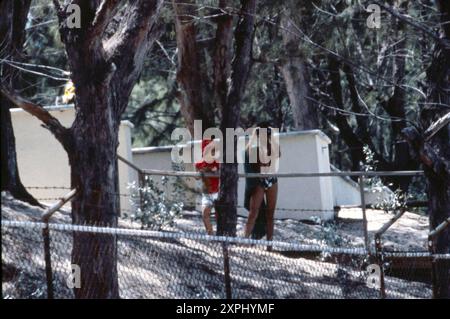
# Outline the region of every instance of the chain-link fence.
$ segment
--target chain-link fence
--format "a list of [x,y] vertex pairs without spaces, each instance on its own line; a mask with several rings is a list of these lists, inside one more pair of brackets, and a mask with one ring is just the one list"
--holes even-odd
[[[431,298],[432,292],[430,260],[438,258],[449,261],[450,255],[432,256],[428,253],[382,253],[385,266],[384,278],[380,276],[377,259],[362,248],[335,248],[317,245],[303,245],[299,243],[257,241],[240,238],[213,237],[196,234],[148,231],[122,228],[109,228],[63,224],[48,224],[49,250],[44,249],[46,223],[2,221],[2,282],[3,298],[46,298],[53,293],[54,298],[74,298],[73,288],[68,288],[75,282],[71,258],[74,233],[84,232],[97,237],[108,233],[117,239],[117,269],[120,298],[339,298],[379,298],[382,284],[387,298]],[[394,262],[404,262],[408,267],[397,267],[397,272],[390,271]],[[99,257],[103,253],[100,246],[91,247]],[[94,276],[88,283],[92,288],[98,284]],[[423,277],[418,276],[418,272],[423,271]],[[83,267],[79,274],[83,277]],[[46,259],[45,251],[49,252]]]

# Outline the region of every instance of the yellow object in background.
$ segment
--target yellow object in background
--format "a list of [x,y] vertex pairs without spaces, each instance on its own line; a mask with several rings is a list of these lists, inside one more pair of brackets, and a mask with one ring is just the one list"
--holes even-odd
[[64,104],[66,104],[72,101],[75,96],[75,87],[72,81],[70,81],[65,85],[64,94],[62,100]]

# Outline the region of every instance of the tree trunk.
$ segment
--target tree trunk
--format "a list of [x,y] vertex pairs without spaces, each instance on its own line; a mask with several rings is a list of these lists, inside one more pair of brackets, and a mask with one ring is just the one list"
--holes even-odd
[[[120,10],[120,0],[104,1],[100,7],[98,0],[79,2],[83,16],[81,28],[68,28],[65,23],[66,16],[64,7],[57,7],[61,38],[65,45],[72,77],[75,87],[75,121],[70,129],[62,129],[63,134],[54,133],[67,151],[71,168],[71,185],[79,191],[72,203],[72,218],[74,224],[83,224],[116,227],[120,208],[119,197],[117,156],[118,134],[121,116],[125,110],[133,87],[140,75],[145,57],[159,33],[156,22],[163,0],[140,0],[130,1]],[[117,237],[112,235],[75,232],[73,239],[72,262],[80,266],[81,278],[81,287],[73,289],[77,298],[119,298],[119,291],[117,265]],[[116,17],[121,24],[109,23]],[[107,27],[115,29],[107,32]]]
[[[182,113],[188,128],[192,133],[194,120],[203,120],[203,130],[214,126],[214,117],[213,106],[215,105],[222,112],[221,129],[225,136],[226,128],[236,128],[239,122],[240,112],[240,105],[251,66],[251,51],[253,38],[254,18],[256,7],[256,0],[248,1],[241,1],[242,7],[240,20],[234,34],[235,38],[235,56],[232,64],[232,60],[233,20],[232,15],[222,14],[226,9],[228,2],[224,0],[219,0],[218,18],[212,19],[218,24],[215,39],[215,48],[212,56],[213,68],[213,76],[212,93],[210,93],[208,79],[203,70],[202,60],[196,40],[197,35],[193,17],[196,13],[193,5],[197,2],[193,0],[184,1],[173,0],[176,17],[176,27],[179,64],[177,78],[181,91],[178,96]],[[236,235],[237,178],[237,163],[235,163],[223,164],[221,168],[221,189],[216,208],[219,216],[218,221],[218,234]],[[224,136],[224,145],[226,145],[226,137]],[[231,85],[229,82],[231,72]]]
[[[365,145],[353,131],[345,116],[339,112],[335,112],[333,115],[334,121],[339,128],[340,134],[347,145],[350,149],[350,155],[352,163],[352,171],[358,171],[361,169],[360,164],[364,159],[362,150]],[[341,79],[339,63],[335,58],[330,56],[328,63],[329,63],[330,81],[328,89],[332,98],[334,105],[340,109],[344,109],[344,103],[342,93]]]
[[[221,112],[225,109],[227,101],[229,85],[228,81],[230,77],[232,56],[233,30],[233,16],[224,14],[219,17],[217,22],[218,24],[215,39],[215,50],[213,59],[214,63],[214,85],[213,83],[214,91],[214,99],[217,109]],[[219,8],[224,11],[226,10],[228,0],[219,0]]]
[[[24,187],[20,179],[17,162],[15,140],[10,111],[12,104],[6,97],[0,95],[1,129],[1,190],[10,192],[15,198],[28,202],[33,205],[40,205],[28,191]],[[19,0],[15,1],[4,1],[0,3],[0,34],[5,35],[0,41],[0,58],[17,61],[22,59],[21,58],[25,34],[25,26],[30,6],[31,0]],[[5,63],[1,63],[1,79],[2,85],[17,89],[19,80],[16,76],[15,69]]]
[[[72,218],[74,224],[116,227],[120,210],[117,159],[119,121],[110,111],[116,108],[112,96],[118,96],[121,92],[115,92],[114,88],[109,86],[98,86],[90,84],[77,87],[77,104],[90,111],[77,114],[77,119],[71,129],[73,136],[70,146],[69,160],[71,168],[71,180],[72,188],[77,188],[79,192],[72,204]],[[74,237],[72,257],[72,263],[80,266],[81,272],[81,289],[75,289],[75,298],[119,298],[119,293],[117,267],[117,255],[116,236],[110,235],[75,232]]]
[[[437,42],[432,62],[427,72],[428,83],[427,96],[427,103],[421,111],[421,126],[425,130],[421,132],[415,127],[405,128],[402,133],[409,144],[414,156],[423,164],[428,186],[427,192],[428,196],[428,208],[431,230],[450,218],[450,114],[449,110],[450,100],[450,10],[450,2],[441,0],[436,2],[441,15],[442,37],[445,42]],[[450,298],[450,269],[448,260],[437,260],[436,265],[436,275],[435,298]],[[438,235],[435,241],[435,252],[439,254],[450,254],[450,228],[448,227]],[[446,47],[441,43],[447,43]]]
[[304,56],[300,48],[296,30],[295,29],[295,20],[285,15],[284,15],[281,21],[282,29],[282,35],[285,54],[282,60],[281,70],[285,83],[294,117],[294,121],[296,129],[303,130],[317,129],[319,127],[318,118],[318,110],[312,104],[310,98],[310,93],[309,78]]
[[173,4],[175,13],[175,23],[179,65],[178,66],[177,81],[180,86],[180,92],[178,92],[178,98],[180,105],[180,110],[186,122],[188,128],[192,135],[195,120],[202,120],[202,126],[203,130],[214,126],[214,115],[212,105],[212,94],[209,93],[208,84],[208,79],[203,71],[205,67],[202,64],[201,53],[197,45],[197,35],[194,18],[196,13],[195,0],[173,0]]
[[[409,146],[401,137],[401,132],[406,126],[406,92],[404,87],[401,87],[404,81],[406,65],[406,58],[407,54],[406,49],[406,27],[405,22],[394,18],[393,23],[396,33],[396,43],[393,47],[393,80],[396,85],[393,94],[386,103],[382,104],[387,113],[397,120],[391,121],[392,133],[391,142],[393,146],[392,162],[395,170],[414,170],[418,168],[418,162],[412,159],[410,155]],[[392,188],[396,189],[400,188],[403,192],[407,192],[412,178],[407,175],[402,177],[392,177]],[[395,4],[407,12],[408,6],[408,2],[404,2],[400,4]],[[405,119],[400,121],[397,119]]]
[[[429,200],[428,209],[430,216],[430,228],[434,229],[439,225],[450,217],[450,184],[449,179],[445,180],[441,177],[436,175],[428,169],[425,170],[428,183],[428,189],[427,191]],[[450,298],[450,264],[449,260],[436,260],[436,292],[435,297],[440,298]],[[435,252],[439,254],[450,254],[450,231],[448,225],[446,229],[437,236],[435,243]],[[437,139],[441,141],[437,143],[448,143],[450,139],[450,128],[441,133]],[[450,154],[449,151],[450,147],[447,145],[447,154]]]
[[[450,124],[447,123],[442,129],[426,141],[424,146],[432,162],[431,166],[425,164],[425,171],[428,182],[428,194],[429,204],[430,226],[433,229],[450,217]],[[428,127],[439,118],[449,113],[450,95],[450,2],[443,0],[437,1],[441,14],[441,24],[443,28],[442,36],[447,40],[447,47],[442,47],[441,44],[437,44],[432,63],[427,73],[429,86],[427,94],[429,104],[426,105],[421,115],[423,127]],[[442,260],[437,262],[437,281],[436,298],[450,298],[450,269],[448,261]],[[436,238],[436,252],[441,254],[450,253],[450,227],[448,227]]]
[[235,139],[232,144],[234,148],[234,163],[225,163],[227,139],[225,133],[227,128],[237,128],[239,124],[241,102],[252,64],[252,49],[256,8],[256,0],[241,0],[241,12],[238,24],[235,31],[235,56],[232,64],[231,87],[229,91],[225,107],[222,111],[221,131],[224,133],[224,164],[221,165],[220,176],[220,191],[216,206],[216,210],[218,213],[218,224],[217,233],[220,235],[236,236],[237,212],[237,204],[238,166],[236,158],[236,152],[237,144]]

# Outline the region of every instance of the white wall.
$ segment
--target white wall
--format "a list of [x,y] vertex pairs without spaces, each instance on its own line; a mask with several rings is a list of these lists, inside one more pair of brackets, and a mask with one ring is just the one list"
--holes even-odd
[[[135,164],[142,169],[167,170],[173,170],[171,154],[173,146],[164,146],[162,147],[154,147],[136,148],[132,150],[132,159]],[[197,195],[201,190],[201,182],[194,178],[180,178],[179,182],[185,184],[189,189],[183,194],[181,198],[187,207],[197,207],[200,200]],[[174,197],[173,187],[172,187],[171,183],[176,182],[174,177],[170,177],[170,183],[167,184],[165,190],[167,194],[167,198],[170,200],[178,200],[179,198]],[[185,164],[182,168],[186,171],[195,171],[194,164]],[[153,180],[159,183],[161,182],[161,176],[150,176]],[[193,147],[192,143],[188,144],[183,147]]]
[[[361,200],[359,184],[357,183],[349,177],[342,177],[336,176],[332,178],[332,185],[334,192],[333,201],[335,206],[352,206],[361,205]],[[393,193],[390,189],[386,187],[382,187],[382,189],[371,189],[365,188],[364,191],[365,201],[366,205],[371,204],[373,205],[379,203],[393,195]],[[339,172],[341,171],[331,165],[332,171]]]
[[[333,211],[332,188],[330,177],[309,178],[278,178],[279,192],[277,206],[276,217],[281,219],[288,218],[303,220],[316,216],[326,220],[332,219],[334,215]],[[284,133],[280,134],[280,147],[281,153],[279,173],[310,173],[312,172],[323,173],[329,172],[330,168],[328,146],[331,142],[325,134],[318,130],[307,131]],[[241,179],[239,185],[239,204],[243,205],[243,196],[245,188],[245,179]],[[247,215],[246,210],[240,209],[240,214]],[[298,211],[293,211],[296,209],[301,209]]]
[[339,177],[335,176],[337,177],[332,177],[332,181],[334,193],[333,200],[335,206],[358,205],[360,205],[361,200],[359,188],[358,184],[351,180],[344,177]]
[[[39,199],[51,198],[42,202],[55,202],[55,198],[59,198],[70,191],[66,189],[38,189],[33,187],[59,187],[70,188],[70,169],[67,154],[59,143],[49,131],[41,126],[41,122],[37,119],[21,109],[11,109],[11,115],[16,141],[16,147],[19,172],[22,182],[28,189],[32,195]],[[131,133],[132,123],[125,121],[120,124],[118,154],[126,158],[131,159]],[[52,115],[58,119],[64,126],[70,127],[74,119],[74,109],[71,107],[61,107],[48,109]],[[127,186],[129,181],[134,178],[132,169],[119,161],[119,172],[120,194],[128,194]],[[121,209],[130,209],[129,201],[127,197],[121,196]]]

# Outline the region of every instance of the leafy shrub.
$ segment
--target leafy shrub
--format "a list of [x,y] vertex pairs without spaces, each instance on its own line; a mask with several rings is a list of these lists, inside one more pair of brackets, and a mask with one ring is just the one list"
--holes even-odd
[[[397,189],[393,192],[388,193],[387,197],[383,197],[383,193],[386,187],[383,183],[379,176],[365,179],[366,185],[370,190],[370,191],[375,193],[377,192],[381,194],[378,198],[377,204],[375,206],[376,209],[384,210],[386,213],[393,212],[402,208],[405,208],[407,200],[411,198],[411,195],[404,192],[399,189]],[[365,157],[365,161],[362,165],[365,171],[375,171],[378,163],[374,158],[374,154],[369,147],[365,146],[363,150]]]
[[[149,176],[144,176],[143,185],[139,186],[136,182],[131,183],[128,187],[130,189],[131,197],[130,201],[132,206],[131,214],[124,214],[125,217],[140,223],[142,229],[160,230],[165,226],[172,225],[174,220],[183,212],[184,204],[181,197],[184,191],[181,185],[176,181],[170,181],[170,178],[162,177],[160,184]],[[166,195],[170,194],[171,199]]]

